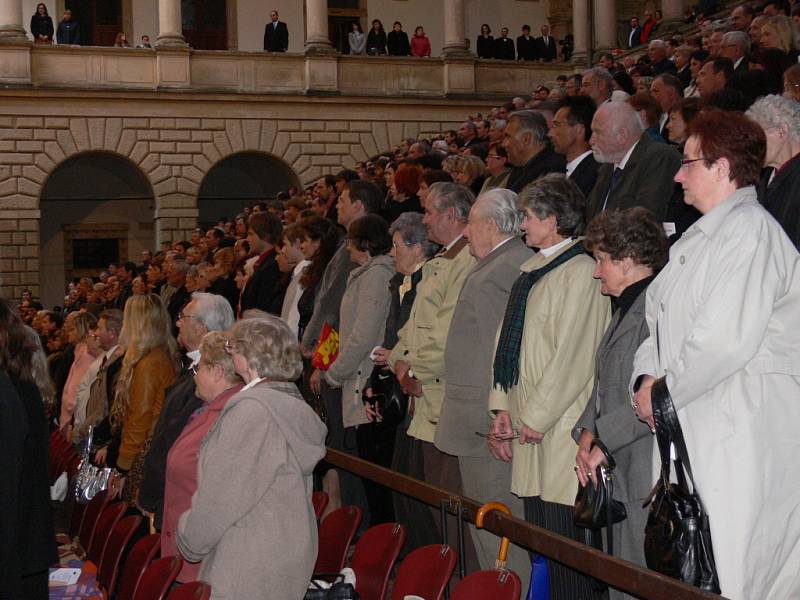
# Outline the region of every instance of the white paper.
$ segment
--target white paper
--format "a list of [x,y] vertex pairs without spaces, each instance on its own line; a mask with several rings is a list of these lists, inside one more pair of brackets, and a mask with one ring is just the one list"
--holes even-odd
[[75,568],[56,568],[50,570],[49,579],[50,584],[54,585],[65,586],[74,585],[78,580],[81,574],[81,569]]
[[675,234],[676,232],[676,227],[674,222],[663,222],[662,225],[667,237],[671,237],[670,236]]

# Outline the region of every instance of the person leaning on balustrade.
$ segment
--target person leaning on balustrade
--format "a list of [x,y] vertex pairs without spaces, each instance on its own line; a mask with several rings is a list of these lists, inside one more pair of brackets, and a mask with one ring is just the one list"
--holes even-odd
[[[596,260],[594,277],[600,280],[602,294],[611,297],[616,310],[596,353],[594,384],[588,403],[571,434],[578,444],[576,471],[580,485],[585,487],[590,479],[596,487],[596,468],[606,460],[600,448],[592,445],[596,438],[601,440],[616,461],[614,472],[614,499],[625,503],[627,518],[614,526],[614,555],[645,567],[644,533],[648,512],[643,506],[652,488],[653,439],[649,428],[638,420],[631,410],[627,389],[633,367],[633,360],[636,350],[649,333],[644,317],[646,289],[667,260],[668,245],[663,227],[646,208],[636,207],[627,210],[603,212],[588,225],[584,243]],[[615,589],[609,589],[612,600],[630,597]]]
[[313,469],[325,453],[326,427],[304,400],[293,382],[302,372],[301,354],[296,339],[283,321],[271,315],[237,321],[228,333],[225,348],[230,355],[236,372],[245,382],[244,387],[228,400],[203,442],[197,461],[198,488],[192,498],[191,508],[179,517],[177,535],[177,549],[189,561],[202,561],[199,578],[212,586],[212,598],[231,600],[252,600],[256,598],[302,598],[309,584],[318,550],[317,525],[311,500]]
[[657,378],[668,389],[682,427],[696,487],[708,512],[713,548],[722,593],[725,597],[764,600],[800,597],[800,470],[794,467],[800,448],[796,425],[800,420],[800,286],[800,256],[785,232],[758,202],[754,186],[758,181],[767,146],[762,128],[742,114],[713,109],[701,112],[690,124],[683,162],[674,179],[683,186],[685,200],[703,214],[670,249],[670,261],[647,290],[646,317],[650,335],[637,350],[631,384],[636,415],[653,427],[651,392]]
[[[577,185],[563,174],[550,173],[527,185],[519,195],[519,206],[526,212],[522,224],[528,246],[539,248],[539,252],[521,265],[522,273],[512,287],[502,323],[494,356],[493,387],[489,395],[488,408],[495,416],[491,427],[490,450],[496,458],[512,463],[511,491],[523,499],[526,521],[579,541],[584,541],[584,531],[575,527],[572,520],[574,500],[579,486],[573,472],[575,451],[570,431],[584,410],[590,396],[594,371],[594,356],[610,317],[610,302],[601,294],[599,282],[593,280],[594,261],[585,253],[580,237],[584,228],[584,199]],[[590,578],[557,562],[549,561],[550,599],[559,600],[600,598]]]

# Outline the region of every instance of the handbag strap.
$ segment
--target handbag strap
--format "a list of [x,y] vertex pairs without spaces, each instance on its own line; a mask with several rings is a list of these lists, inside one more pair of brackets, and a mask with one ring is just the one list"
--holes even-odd
[[651,401],[656,429],[656,434],[662,465],[662,474],[667,482],[669,478],[671,458],[670,453],[670,444],[674,445],[676,454],[675,467],[677,476],[681,485],[685,486],[684,469],[697,496],[689,456],[681,426],[664,376],[653,383],[651,391]]

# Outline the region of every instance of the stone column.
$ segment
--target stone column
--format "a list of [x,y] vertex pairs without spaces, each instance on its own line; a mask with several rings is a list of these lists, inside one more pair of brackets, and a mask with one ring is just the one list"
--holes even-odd
[[29,41],[22,25],[22,0],[0,0],[0,43],[5,44],[14,44]]
[[595,45],[595,51],[607,51],[618,46],[617,35],[616,8],[615,0],[594,0]]
[[464,0],[444,0],[444,42],[442,52],[443,57],[469,57],[470,54],[466,47],[465,40],[465,19]]
[[329,38],[328,27],[328,9],[327,0],[306,0],[306,29],[305,54],[335,54],[335,50],[333,47]]
[[162,47],[187,47],[188,45],[182,35],[181,0],[158,0],[159,24],[159,33],[156,41],[156,45]]
[[581,65],[586,64],[588,48],[590,43],[589,36],[589,27],[591,26],[589,20],[589,0],[573,0],[572,5],[572,19],[573,25],[572,29],[573,33],[574,48],[572,58],[572,63]]

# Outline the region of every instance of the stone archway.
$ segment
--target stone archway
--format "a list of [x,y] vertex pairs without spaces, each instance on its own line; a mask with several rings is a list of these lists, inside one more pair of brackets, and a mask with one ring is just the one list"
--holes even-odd
[[55,167],[43,185],[40,197],[40,254],[39,269],[40,293],[45,306],[61,304],[66,283],[70,277],[95,276],[110,262],[132,260],[139,263],[141,250],[155,248],[156,236],[154,224],[155,199],[152,186],[145,173],[134,163],[124,156],[107,151],[89,151],[71,156]]
[[277,194],[292,185],[300,188],[301,184],[298,176],[286,162],[270,154],[256,151],[245,151],[226,156],[209,169],[199,188],[198,197],[199,223],[206,225],[215,222],[221,216],[233,218],[245,206],[275,198]]

